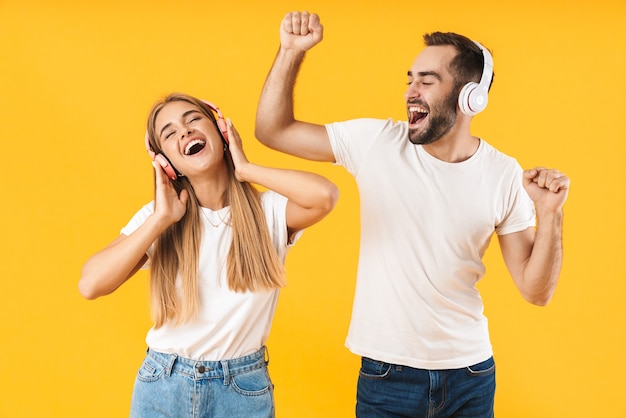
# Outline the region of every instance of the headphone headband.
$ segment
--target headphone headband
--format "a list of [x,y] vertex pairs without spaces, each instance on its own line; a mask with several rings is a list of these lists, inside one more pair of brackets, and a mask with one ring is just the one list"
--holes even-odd
[[481,51],[483,55],[484,62],[483,66],[483,70],[479,84],[479,85],[484,86],[488,89],[491,83],[493,75],[493,59],[491,53],[484,47],[476,41],[472,41],[477,45]]

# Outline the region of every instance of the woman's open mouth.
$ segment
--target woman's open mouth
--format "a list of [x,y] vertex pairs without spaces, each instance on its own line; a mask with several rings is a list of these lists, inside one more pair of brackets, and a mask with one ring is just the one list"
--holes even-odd
[[189,142],[185,148],[184,153],[187,156],[195,155],[203,149],[205,148],[206,142],[202,140],[197,139]]

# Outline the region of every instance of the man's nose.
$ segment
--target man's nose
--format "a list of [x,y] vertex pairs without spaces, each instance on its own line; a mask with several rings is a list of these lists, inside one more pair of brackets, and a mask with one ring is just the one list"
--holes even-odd
[[414,98],[419,98],[421,94],[418,87],[417,88],[417,83],[413,82],[414,83],[409,83],[409,84],[405,93],[405,99]]

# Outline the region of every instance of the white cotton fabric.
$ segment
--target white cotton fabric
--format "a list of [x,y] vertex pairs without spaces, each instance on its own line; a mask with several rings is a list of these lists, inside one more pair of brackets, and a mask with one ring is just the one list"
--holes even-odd
[[361,238],[357,281],[351,323],[345,345],[354,353],[385,362],[426,369],[444,369],[465,367],[487,359],[492,355],[487,319],[483,313],[483,302],[475,286],[485,273],[482,258],[493,234],[509,234],[535,226],[534,205],[523,188],[521,167],[514,159],[498,151],[483,140],[472,157],[460,163],[449,163],[439,160],[408,140],[408,123],[389,120],[359,119],[326,125],[336,162],[355,176],[360,196]]
[[[261,292],[235,292],[228,289],[225,264],[232,239],[232,228],[219,219],[229,219],[229,206],[218,211],[202,208],[203,213],[204,231],[199,263],[200,281],[200,296],[201,310],[198,318],[191,322],[176,326],[167,324],[157,329],[153,328],[149,330],[146,339],[149,349],[165,353],[174,353],[187,358],[206,361],[214,361],[241,357],[258,351],[265,343],[268,337],[280,290]],[[302,231],[298,232],[289,242],[286,223],[286,198],[272,191],[267,191],[261,195],[262,204],[273,244],[277,251],[280,260],[284,263],[288,249],[301,237]],[[138,228],[154,210],[154,202],[150,202],[141,209],[121,231],[124,235],[129,235]],[[207,216],[213,225],[220,225],[216,228],[208,223]],[[148,252],[149,258],[152,253],[152,247]]]

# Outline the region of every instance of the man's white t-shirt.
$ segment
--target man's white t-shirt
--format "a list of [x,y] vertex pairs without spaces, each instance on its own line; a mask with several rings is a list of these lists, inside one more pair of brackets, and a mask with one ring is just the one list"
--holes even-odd
[[360,197],[361,235],[359,265],[351,323],[345,345],[354,353],[381,361],[426,369],[447,369],[465,367],[485,360],[492,355],[487,319],[483,314],[483,303],[476,285],[486,272],[482,258],[493,234],[509,234],[535,226],[534,205],[523,188],[521,167],[514,159],[500,152],[482,140],[475,154],[464,162],[450,163],[439,160],[408,140],[408,123],[389,120],[360,119],[326,125],[337,164],[344,166],[356,179]]

